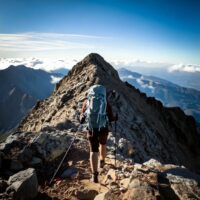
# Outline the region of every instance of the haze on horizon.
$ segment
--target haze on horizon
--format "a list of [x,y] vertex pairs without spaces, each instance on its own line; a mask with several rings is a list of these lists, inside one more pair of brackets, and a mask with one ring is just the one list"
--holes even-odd
[[121,61],[129,63],[133,62],[160,63],[164,63],[194,65],[192,69],[200,70],[200,1],[198,0],[137,0],[133,1],[123,0],[99,0],[95,1],[83,0],[62,0],[58,1],[54,0],[43,1],[37,0],[0,0],[0,63],[5,58],[27,58],[32,57],[50,59],[60,59],[64,58],[73,61],[79,60],[91,52],[96,52],[102,55],[105,59],[117,62]]

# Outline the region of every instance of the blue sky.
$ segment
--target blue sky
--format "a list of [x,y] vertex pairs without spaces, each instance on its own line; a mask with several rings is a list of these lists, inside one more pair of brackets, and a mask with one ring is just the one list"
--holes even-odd
[[93,0],[12,0],[0,0],[0,57],[53,57],[57,58],[70,57],[77,59],[82,58],[87,54],[91,52],[95,52],[99,53],[106,58],[112,60],[137,60],[161,62],[193,64],[200,65],[200,0],[134,0],[130,1],[124,0],[101,0],[97,1]]

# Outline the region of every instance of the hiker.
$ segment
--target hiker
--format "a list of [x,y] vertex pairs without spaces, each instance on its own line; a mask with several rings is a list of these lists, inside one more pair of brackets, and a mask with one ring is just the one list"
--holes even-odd
[[80,117],[80,122],[82,123],[87,122],[87,136],[89,141],[90,151],[90,163],[92,172],[92,176],[91,181],[97,183],[98,183],[98,154],[99,152],[100,162],[100,168],[104,168],[103,167],[105,163],[106,151],[106,146],[107,138],[109,130],[108,127],[109,123],[117,119],[113,115],[112,110],[110,105],[106,97],[106,88],[102,85],[93,85],[89,90],[88,92],[87,99],[83,102],[81,118]]

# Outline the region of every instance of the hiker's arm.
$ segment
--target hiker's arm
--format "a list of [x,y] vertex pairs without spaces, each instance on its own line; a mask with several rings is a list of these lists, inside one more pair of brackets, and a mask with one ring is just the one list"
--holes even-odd
[[87,104],[86,106],[87,102],[86,99],[83,103],[82,108],[82,114],[84,114],[87,108]]
[[87,103],[86,99],[83,103],[80,117],[80,122],[81,124],[85,122],[85,117],[86,119],[85,112],[87,108]]

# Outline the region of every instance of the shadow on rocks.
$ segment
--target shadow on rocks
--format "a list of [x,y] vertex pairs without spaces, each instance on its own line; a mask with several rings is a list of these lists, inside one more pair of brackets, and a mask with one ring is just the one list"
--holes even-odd
[[166,200],[164,199],[171,200],[179,200],[179,198],[174,191],[170,186],[169,180],[165,177],[165,174],[161,173],[159,173],[158,176],[158,182],[160,183],[159,186],[159,191],[161,196],[160,200]]
[[[35,200],[52,200],[52,199],[49,195],[48,197],[48,194],[39,192],[36,198],[32,199]],[[58,199],[54,197],[53,199],[56,200],[58,200]]]

